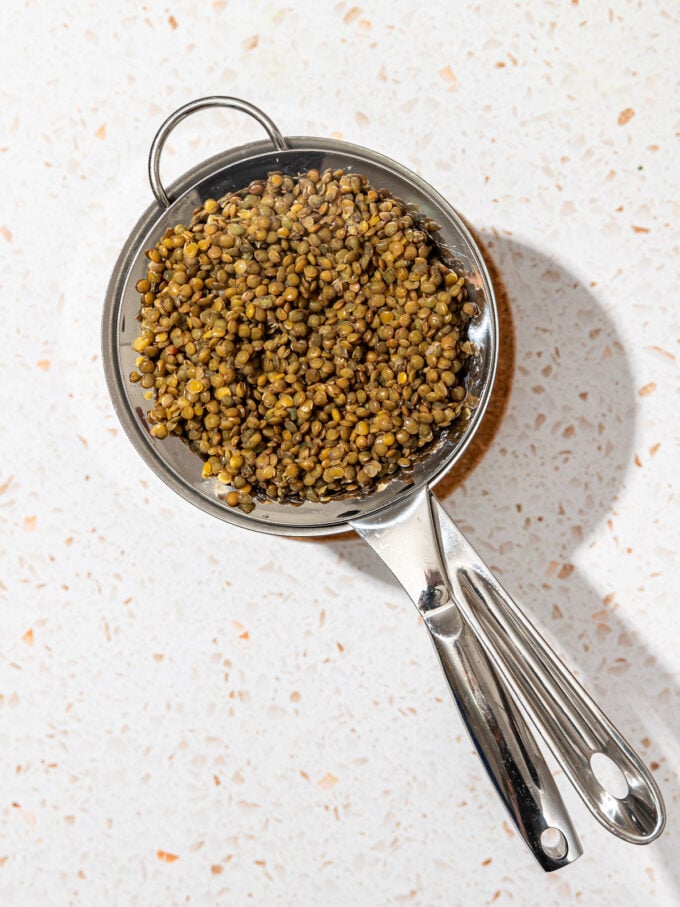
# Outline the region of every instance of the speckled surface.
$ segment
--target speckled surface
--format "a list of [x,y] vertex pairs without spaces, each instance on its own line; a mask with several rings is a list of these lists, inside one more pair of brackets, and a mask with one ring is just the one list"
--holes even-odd
[[[373,3],[265,2],[54,4],[43,0],[4,9],[0,144],[4,420],[0,440],[0,901],[5,905],[391,905],[674,905],[680,898],[679,850],[678,707],[677,500],[678,282],[676,88],[677,7],[668,3]],[[445,503],[512,592],[524,603],[655,772],[670,810],[667,833],[646,849],[610,837],[564,787],[586,850],[577,864],[544,877],[513,835],[462,730],[416,613],[376,560],[358,541],[303,543],[247,534],[208,518],[172,494],[150,473],[124,437],[109,403],[99,354],[100,310],[110,271],[128,231],[151,198],[145,175],[147,147],[163,116],[195,95],[233,93],[263,106],[289,134],[337,135],[393,155],[428,178],[478,228],[505,279],[515,324],[518,364],[505,418],[485,458]],[[172,177],[218,149],[258,137],[258,127],[234,113],[206,113],[181,126],[166,153],[162,171]]]

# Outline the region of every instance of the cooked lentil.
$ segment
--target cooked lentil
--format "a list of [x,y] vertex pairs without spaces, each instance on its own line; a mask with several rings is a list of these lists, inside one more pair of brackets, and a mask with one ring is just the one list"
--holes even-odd
[[148,274],[139,283],[141,332],[132,345],[139,356],[129,380],[139,383],[155,401],[147,416],[153,437],[181,436],[204,460],[203,477],[215,477],[230,488],[225,501],[249,513],[256,498],[295,503],[370,493],[396,472],[409,469],[456,420],[470,418],[463,376],[475,346],[467,339],[467,326],[477,307],[469,298],[467,277],[444,264],[433,237],[438,227],[429,220],[418,221],[402,201],[369,185],[364,176],[339,170],[311,171],[295,177],[276,172],[218,200],[209,199],[194,212],[190,225],[177,224],[148,252]]

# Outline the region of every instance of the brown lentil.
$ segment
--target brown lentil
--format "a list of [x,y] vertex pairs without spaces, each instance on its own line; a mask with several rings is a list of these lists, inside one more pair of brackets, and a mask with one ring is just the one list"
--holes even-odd
[[154,403],[148,415],[152,437],[182,436],[204,460],[203,475],[232,487],[225,502],[250,513],[256,498],[296,503],[368,494],[400,470],[408,469],[429,450],[443,430],[471,415],[464,383],[466,364],[476,348],[467,338],[467,325],[478,309],[468,294],[469,283],[463,270],[453,271],[439,258],[433,222],[420,220],[387,191],[374,189],[363,176],[329,170],[292,177],[277,172],[219,200],[209,198],[194,213],[190,224],[171,228],[148,253],[148,274],[138,281],[141,331],[132,346],[139,355],[129,380],[140,383]]

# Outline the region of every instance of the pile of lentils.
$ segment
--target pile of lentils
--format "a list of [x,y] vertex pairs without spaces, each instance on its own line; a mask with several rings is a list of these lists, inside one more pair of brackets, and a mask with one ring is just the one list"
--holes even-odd
[[464,384],[466,361],[475,351],[465,331],[477,308],[468,298],[468,279],[443,263],[434,240],[437,224],[415,218],[404,203],[385,190],[374,189],[362,175],[331,169],[292,177],[276,172],[218,200],[209,199],[194,212],[190,225],[177,224],[148,252],[148,275],[139,282],[141,332],[132,345],[139,356],[129,380],[140,383],[154,403],[147,417],[153,437],[181,436],[204,460],[203,475],[224,482],[226,502],[249,513],[256,498],[295,503],[369,494],[397,472],[409,469],[430,449],[443,429],[471,415]]

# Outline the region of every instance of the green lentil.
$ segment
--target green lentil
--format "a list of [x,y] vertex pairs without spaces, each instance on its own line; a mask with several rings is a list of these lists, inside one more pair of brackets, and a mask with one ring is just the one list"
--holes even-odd
[[220,199],[208,199],[194,212],[190,224],[171,227],[148,254],[148,276],[139,280],[141,330],[131,346],[140,354],[129,380],[142,386],[153,403],[148,416],[152,436],[159,439],[178,434],[204,459],[203,476],[232,487],[223,500],[250,513],[257,498],[296,503],[368,494],[397,470],[409,470],[455,421],[470,418],[464,379],[475,346],[467,340],[467,326],[478,310],[464,269],[451,270],[438,256],[435,223],[421,219],[387,191],[374,189],[362,175],[327,170],[290,177],[276,172]]

